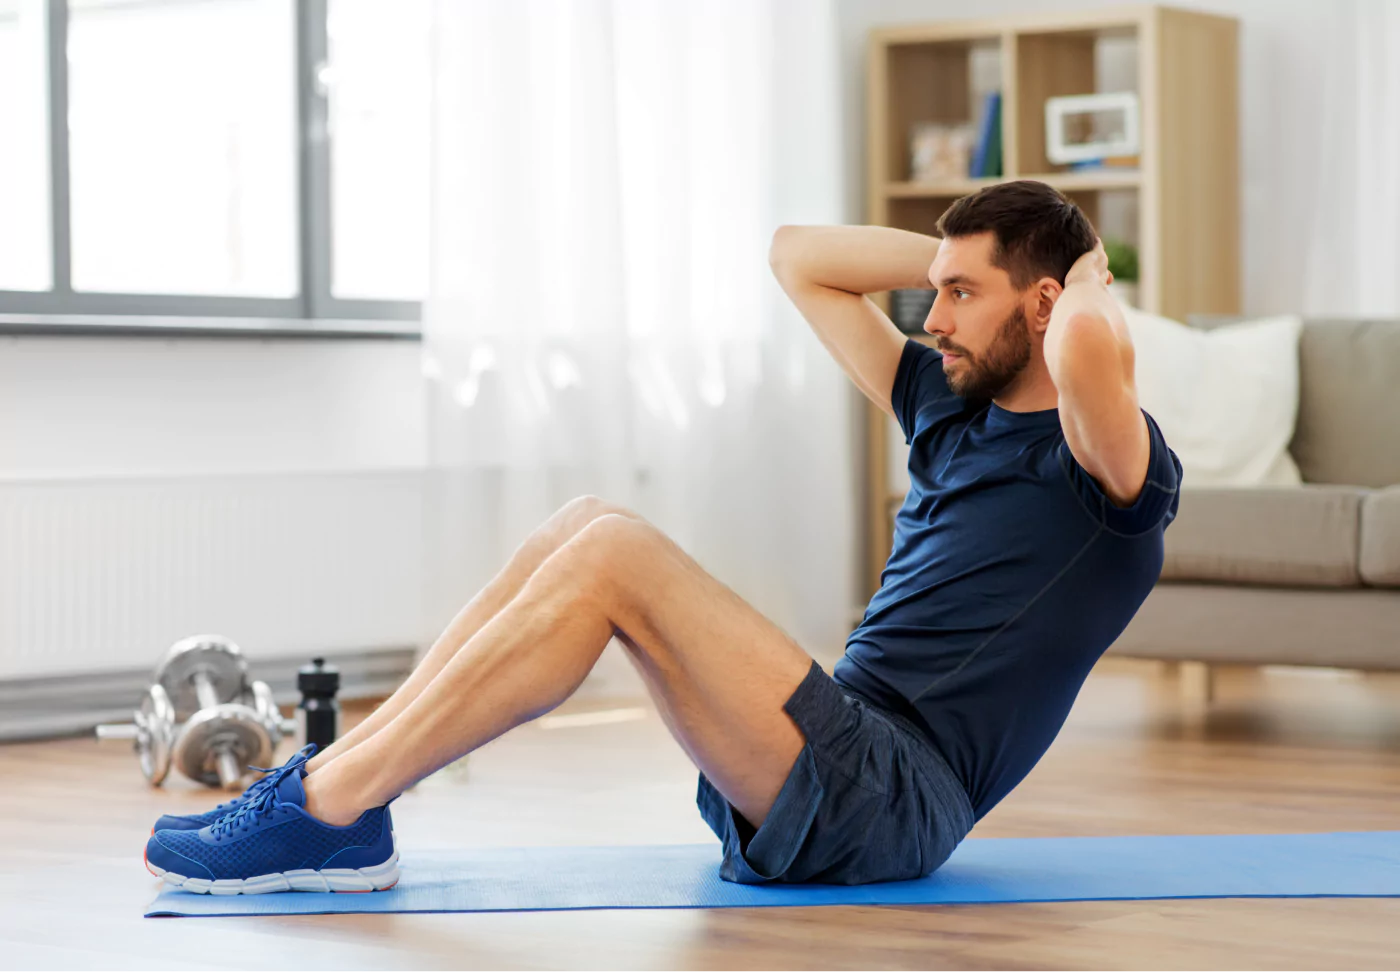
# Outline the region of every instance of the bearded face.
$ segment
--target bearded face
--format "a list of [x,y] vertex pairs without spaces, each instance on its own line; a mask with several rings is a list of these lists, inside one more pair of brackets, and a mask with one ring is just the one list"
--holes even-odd
[[935,349],[945,354],[944,371],[950,388],[959,397],[972,400],[990,400],[1001,394],[1031,361],[1032,345],[1023,308],[1017,305],[1016,310],[1001,323],[991,343],[981,352],[974,354],[946,339],[939,340]]

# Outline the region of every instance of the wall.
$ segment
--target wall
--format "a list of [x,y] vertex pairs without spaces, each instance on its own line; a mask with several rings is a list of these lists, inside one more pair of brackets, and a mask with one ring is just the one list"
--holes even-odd
[[175,639],[207,630],[232,637],[255,662],[325,653],[380,651],[418,646],[435,634],[442,610],[425,610],[425,406],[417,341],[43,336],[0,337],[0,597],[0,680],[145,670]]
[[[1350,187],[1321,179],[1325,78],[1347,69],[1345,54],[1320,40],[1331,37],[1354,5],[1354,0],[1208,0],[1181,0],[1170,5],[1237,17],[1241,23],[1241,153],[1244,313],[1254,315],[1284,312],[1346,312],[1349,308],[1340,295],[1311,295],[1303,270],[1305,237],[1317,222],[1319,210],[1342,202]],[[846,154],[848,221],[863,219],[865,184],[865,42],[869,28],[893,24],[1041,12],[1052,5],[1034,0],[984,0],[974,9],[951,0],[837,0],[844,93],[844,142]],[[1052,9],[1085,10],[1121,5],[1110,0],[1075,0],[1054,5]]]
[[422,467],[427,453],[418,342],[399,340],[303,340],[285,339],[7,336],[0,339],[0,479],[88,476],[183,476],[231,472],[356,471]]

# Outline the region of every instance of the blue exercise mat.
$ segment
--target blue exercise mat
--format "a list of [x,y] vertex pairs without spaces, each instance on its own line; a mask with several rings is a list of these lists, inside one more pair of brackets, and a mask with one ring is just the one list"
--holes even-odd
[[410,850],[402,857],[400,884],[385,892],[349,894],[294,892],[216,897],[166,888],[155,898],[146,916],[561,910],[572,909],[948,904],[1083,900],[1239,897],[1400,897],[1400,831],[1309,834],[975,839],[965,840],[941,869],[924,879],[864,886],[731,884],[718,878],[719,844],[495,849]]

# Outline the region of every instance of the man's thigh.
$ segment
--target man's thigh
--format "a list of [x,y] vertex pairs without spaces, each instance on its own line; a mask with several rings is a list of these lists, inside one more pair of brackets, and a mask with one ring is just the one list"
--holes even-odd
[[806,740],[783,706],[810,670],[812,658],[790,637],[702,567],[663,532],[645,520],[609,514],[585,528],[597,538],[590,551],[602,581],[598,588],[617,636],[639,670],[673,735],[712,784],[757,828],[766,817]]

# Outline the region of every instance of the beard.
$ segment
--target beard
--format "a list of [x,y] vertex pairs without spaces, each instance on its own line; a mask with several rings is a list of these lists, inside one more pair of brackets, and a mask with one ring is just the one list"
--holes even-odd
[[946,374],[950,389],[961,398],[980,401],[993,399],[1007,388],[1030,362],[1032,348],[1023,308],[1018,308],[1003,321],[991,343],[982,353],[974,357],[963,349],[948,342],[939,342],[938,351],[947,350],[962,357],[963,367],[957,371]]

